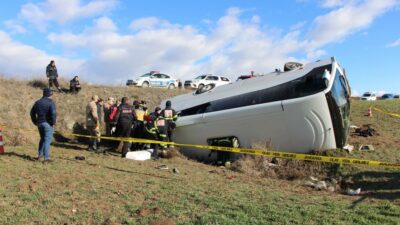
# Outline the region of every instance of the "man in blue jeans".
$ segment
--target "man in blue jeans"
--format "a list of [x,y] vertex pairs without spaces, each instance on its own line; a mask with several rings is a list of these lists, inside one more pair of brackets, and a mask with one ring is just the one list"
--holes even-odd
[[52,141],[53,133],[53,127],[56,122],[56,110],[54,102],[52,100],[52,91],[48,88],[43,89],[43,96],[40,100],[36,101],[31,110],[30,114],[32,122],[37,126],[40,134],[40,139],[38,153],[38,160],[44,159],[44,162],[50,162],[49,155],[50,145]]

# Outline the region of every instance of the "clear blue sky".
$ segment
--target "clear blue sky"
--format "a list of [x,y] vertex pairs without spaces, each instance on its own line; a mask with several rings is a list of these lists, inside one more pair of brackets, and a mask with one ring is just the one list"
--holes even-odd
[[0,73],[9,76],[27,77],[42,76],[43,67],[52,59],[56,60],[60,73],[67,77],[78,74],[88,81],[94,83],[122,83],[127,79],[153,69],[159,69],[183,79],[188,79],[200,73],[217,73],[229,75],[233,78],[252,70],[261,73],[265,73],[282,66],[285,61],[294,60],[305,62],[335,56],[346,70],[352,87],[358,94],[367,91],[400,93],[400,74],[397,68],[400,63],[400,4],[398,0],[353,0],[349,1],[337,0],[258,1],[254,0],[211,1],[207,0],[197,1],[172,0],[168,1],[135,1],[113,0],[95,1],[63,0],[15,0],[2,2],[0,17]]

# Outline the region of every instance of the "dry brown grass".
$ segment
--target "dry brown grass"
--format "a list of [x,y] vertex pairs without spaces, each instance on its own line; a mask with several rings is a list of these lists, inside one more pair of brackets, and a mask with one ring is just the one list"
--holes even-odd
[[[15,146],[36,144],[38,135],[35,127],[31,122],[29,114],[34,102],[42,97],[42,88],[46,86],[47,80],[40,80],[22,81],[11,79],[0,78],[0,124],[8,126],[3,129],[5,144]],[[55,92],[53,96],[57,109],[57,118],[56,131],[65,132],[79,131],[81,132],[85,122],[85,108],[92,95],[97,95],[105,100],[109,97],[113,97],[119,99],[125,96],[129,97],[131,103],[135,99],[146,100],[150,110],[159,105],[161,101],[170,97],[183,93],[183,90],[172,90],[157,88],[146,88],[148,89],[122,86],[110,86],[90,85],[82,83],[83,88],[81,92],[75,95],[67,93],[63,94]],[[66,91],[69,86],[68,81],[60,80],[61,87]],[[8,127],[15,127],[34,131],[17,131]]]
[[[338,176],[338,166],[334,164],[305,161],[286,159],[268,158],[270,157],[258,156],[246,155],[241,158],[232,164],[232,170],[247,174],[251,176],[266,178],[272,178],[285,179],[289,180],[306,178],[310,176],[324,178],[328,176],[332,177]],[[268,150],[261,144],[255,144],[251,147],[258,149],[263,149]],[[328,151],[316,153],[316,154],[323,155],[330,155],[332,154]]]

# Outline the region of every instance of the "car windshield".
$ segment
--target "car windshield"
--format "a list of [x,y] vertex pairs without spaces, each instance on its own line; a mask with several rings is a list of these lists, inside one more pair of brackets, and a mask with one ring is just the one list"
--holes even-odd
[[370,93],[366,93],[362,96],[365,97],[370,97],[372,95]]
[[195,80],[200,80],[205,78],[206,76],[207,75],[202,75],[197,77],[196,76]]
[[147,73],[141,76],[139,77],[148,77],[152,75],[151,73]]

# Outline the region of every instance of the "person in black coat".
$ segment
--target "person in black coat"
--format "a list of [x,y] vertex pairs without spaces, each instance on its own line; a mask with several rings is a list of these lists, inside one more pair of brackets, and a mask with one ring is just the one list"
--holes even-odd
[[30,114],[32,122],[37,126],[39,131],[40,137],[38,152],[38,160],[44,159],[46,163],[49,162],[49,157],[50,145],[52,141],[53,135],[53,127],[56,122],[56,108],[54,103],[51,98],[53,92],[48,88],[43,89],[43,96],[40,100],[36,101],[31,110]]
[[46,68],[46,74],[49,84],[49,88],[50,90],[53,86],[54,85],[57,89],[59,92],[63,92],[62,91],[59,86],[58,79],[58,75],[57,68],[55,64],[54,60],[51,60],[49,65]]

